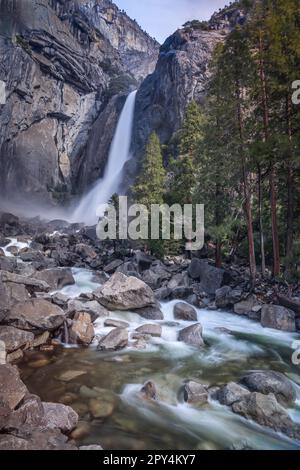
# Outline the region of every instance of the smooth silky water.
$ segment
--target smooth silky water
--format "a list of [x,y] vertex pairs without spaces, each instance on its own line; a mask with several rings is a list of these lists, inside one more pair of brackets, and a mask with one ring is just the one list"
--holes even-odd
[[[129,332],[144,323],[160,323],[162,327],[162,337],[152,339],[145,350],[140,351],[130,348],[115,353],[104,353],[96,350],[97,340],[88,348],[68,347],[58,347],[52,352],[28,352],[20,365],[22,376],[30,391],[39,395],[44,401],[67,402],[79,413],[81,423],[87,423],[85,434],[78,441],[78,445],[100,443],[104,449],[167,449],[181,450],[238,448],[243,446],[259,449],[300,449],[300,444],[272,431],[235,415],[227,408],[213,401],[202,407],[192,407],[182,402],[180,391],[183,382],[190,379],[214,386],[237,380],[247,371],[257,369],[276,370],[285,374],[294,382],[298,397],[296,404],[289,412],[294,420],[300,422],[300,369],[292,364],[292,343],[299,335],[263,328],[257,323],[230,313],[202,310],[198,309],[198,319],[203,326],[206,349],[198,351],[176,340],[178,331],[192,323],[174,320],[173,307],[176,301],[161,304],[165,319],[159,322],[147,321],[135,313],[125,312],[111,312],[110,317],[130,322]],[[76,284],[67,292],[74,297],[82,292],[91,292],[96,286],[92,273],[85,270],[74,270]],[[102,402],[110,415],[103,419],[93,419],[89,411],[90,393]],[[149,380],[155,382],[160,400],[153,402],[144,399],[139,392],[143,384]],[[104,319],[98,319],[95,325],[97,338],[107,333],[112,329],[103,326]],[[83,374],[67,383],[60,379],[63,373],[79,370]],[[89,388],[88,395],[83,385]]]

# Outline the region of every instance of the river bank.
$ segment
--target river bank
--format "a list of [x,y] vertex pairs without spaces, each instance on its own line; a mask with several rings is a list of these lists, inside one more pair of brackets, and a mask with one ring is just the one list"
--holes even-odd
[[[92,229],[57,221],[46,223],[39,220],[23,221],[5,213],[1,220],[1,314],[0,339],[5,345],[1,362],[18,365],[23,381],[30,393],[40,397],[33,400],[71,407],[76,416],[68,427],[61,423],[54,430],[66,437],[56,440],[57,448],[67,445],[77,449],[81,446],[97,444],[106,449],[150,449],[299,448],[299,366],[292,363],[293,343],[299,339],[297,313],[275,303],[276,295],[289,295],[284,285],[261,282],[250,292],[247,272],[241,266],[229,266],[219,271],[207,259],[195,258],[191,261],[180,257],[171,257],[162,262],[130,248],[116,251],[111,244],[102,244],[96,238]],[[14,431],[7,434],[7,418],[1,423],[0,446],[49,447],[49,441],[38,442],[27,427],[25,438],[24,423],[30,427],[30,414],[23,411],[31,408],[24,401],[26,392],[9,414],[15,415],[22,408],[22,419],[15,419]],[[244,378],[255,371],[265,372],[249,380]],[[297,286],[294,286],[293,302],[297,302]],[[43,415],[38,426],[46,426]]]

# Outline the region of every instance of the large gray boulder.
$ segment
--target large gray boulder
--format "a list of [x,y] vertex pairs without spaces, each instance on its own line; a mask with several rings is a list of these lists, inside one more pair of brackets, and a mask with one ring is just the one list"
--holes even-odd
[[294,439],[300,440],[300,425],[293,422],[287,412],[278,403],[275,396],[272,394],[266,395],[255,392],[246,396],[232,405],[232,410],[236,413],[246,418],[254,421],[263,426],[269,427],[278,432],[281,432]]
[[6,365],[0,365],[0,404],[1,408],[6,408],[11,411],[15,409],[23,399],[28,391],[26,387],[20,378],[18,370],[16,366]]
[[76,412],[70,407],[62,404],[43,402],[42,405],[43,405],[44,415],[43,420],[41,426],[47,429],[60,429],[64,433],[69,433],[76,427],[79,418]]
[[260,305],[259,304],[255,295],[251,295],[247,297],[248,298],[240,301],[235,304],[234,305],[234,312],[239,315],[244,315],[249,316],[253,310],[254,307],[258,307]]
[[65,317],[64,311],[56,305],[43,299],[32,299],[25,302],[15,304],[11,308],[6,318],[7,323],[18,328],[30,331],[53,331],[59,328],[64,323]]
[[91,318],[89,314],[85,312],[79,312],[75,314],[75,315],[71,326],[69,330],[69,339],[72,344],[79,344],[87,346],[92,342],[95,335],[93,324]]
[[232,306],[241,299],[242,291],[239,289],[233,289],[229,286],[224,286],[219,289],[216,290],[215,297],[216,307],[222,309],[224,309]]
[[143,335],[149,335],[155,337],[161,337],[162,332],[162,328],[161,325],[157,324],[146,324],[142,325],[136,329],[137,332]]
[[97,349],[103,351],[113,351],[125,348],[127,346],[128,342],[128,333],[126,329],[122,328],[114,328],[110,333],[105,336],[106,337],[101,338],[98,344]]
[[197,323],[181,330],[179,333],[178,340],[182,341],[191,346],[198,348],[203,348],[205,345],[204,341],[202,337],[202,325],[199,323]]
[[111,310],[121,310],[125,311],[147,307],[155,306],[156,302],[154,294],[151,288],[144,282],[134,277],[128,277],[118,271],[101,287],[94,292],[94,296],[102,305]]
[[282,306],[276,305],[267,304],[262,306],[261,315],[261,323],[263,327],[267,327],[284,331],[295,332],[296,328],[295,314],[293,311],[286,308]]
[[273,371],[254,371],[249,373],[242,377],[240,383],[246,386],[250,391],[266,394],[273,393],[280,404],[284,405],[289,406],[295,402],[296,398],[296,392],[294,387],[291,381],[281,373]]
[[227,406],[231,406],[234,403],[241,400],[244,397],[250,394],[249,390],[248,390],[244,387],[234,382],[231,382],[226,385],[220,388],[220,389],[217,394],[217,398],[220,402],[222,404]]
[[21,348],[28,348],[32,346],[34,339],[34,334],[28,331],[24,331],[11,326],[0,326],[0,341],[3,341],[5,344],[6,352],[9,353],[17,350]]
[[174,312],[174,318],[177,320],[193,321],[197,321],[197,312],[195,308],[188,304],[183,302],[179,302],[175,304],[173,312]]
[[205,292],[210,295],[215,295],[216,291],[222,286],[225,270],[209,265],[209,263],[203,260],[197,258],[193,258],[190,264],[188,269],[188,273],[191,278],[200,282],[201,289]]
[[61,289],[66,286],[75,284],[75,280],[72,273],[71,269],[67,268],[51,268],[36,272],[33,276],[35,279],[45,281],[51,288],[53,290]]
[[184,386],[184,400],[190,404],[202,405],[207,403],[208,401],[208,391],[207,386],[205,386],[199,383],[192,381],[188,381]]
[[90,315],[93,322],[98,318],[103,318],[109,316],[109,311],[104,307],[96,301],[87,301],[85,302],[77,299],[73,299],[68,302],[68,316],[72,316],[77,313],[81,313],[84,312]]

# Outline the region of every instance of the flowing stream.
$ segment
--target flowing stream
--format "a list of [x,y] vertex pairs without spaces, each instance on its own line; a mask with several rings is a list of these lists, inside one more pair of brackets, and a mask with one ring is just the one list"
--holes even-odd
[[122,181],[122,175],[125,163],[130,157],[130,149],[136,94],[136,90],[128,96],[120,117],[111,146],[108,161],[103,178],[98,181],[94,186],[82,199],[72,216],[73,222],[83,222],[88,225],[93,225],[98,222],[99,216],[103,214],[104,209],[101,210],[101,206],[106,204],[112,195],[117,192]]
[[[23,378],[31,392],[39,394],[43,400],[70,404],[80,416],[77,438],[79,444],[99,443],[106,449],[176,449],[180,450],[240,448],[244,446],[256,449],[300,449],[300,443],[239,417],[228,408],[213,401],[199,408],[184,404],[181,398],[180,390],[184,381],[192,379],[213,386],[239,380],[244,373],[250,370],[259,369],[280,371],[292,380],[297,392],[297,401],[289,412],[294,421],[300,422],[300,368],[293,365],[291,359],[293,342],[300,335],[263,328],[257,323],[233,314],[218,311],[198,310],[198,320],[202,323],[206,348],[199,351],[177,341],[178,330],[193,323],[174,320],[173,308],[176,301],[162,303],[163,321],[149,321],[132,312],[111,312],[109,317],[129,322],[129,335],[139,326],[146,323],[158,323],[162,325],[162,338],[152,338],[145,350],[137,350],[132,347],[114,353],[104,353],[96,350],[97,339],[111,330],[103,325],[105,319],[98,319],[95,324],[96,336],[95,343],[88,348],[60,347],[51,352],[28,352],[20,365]],[[75,270],[76,283],[69,292],[73,297],[83,292],[91,292],[95,287],[91,272],[84,270]],[[143,399],[138,392],[147,380],[152,380],[157,386],[159,399],[156,403]],[[95,406],[102,418],[92,418],[91,410]]]

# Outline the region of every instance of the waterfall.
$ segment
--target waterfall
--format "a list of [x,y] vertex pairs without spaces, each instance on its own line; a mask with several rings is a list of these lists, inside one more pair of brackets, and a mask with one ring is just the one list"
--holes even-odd
[[97,210],[101,204],[106,204],[112,195],[117,192],[122,181],[122,176],[125,163],[130,157],[130,150],[136,93],[136,91],[129,94],[119,119],[111,146],[107,165],[103,176],[86,195],[84,195],[77,208],[74,212],[72,218],[73,222],[83,222],[88,225],[95,225],[98,221]]

